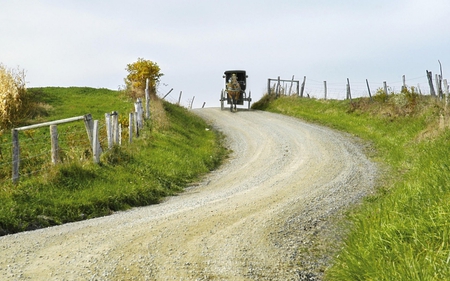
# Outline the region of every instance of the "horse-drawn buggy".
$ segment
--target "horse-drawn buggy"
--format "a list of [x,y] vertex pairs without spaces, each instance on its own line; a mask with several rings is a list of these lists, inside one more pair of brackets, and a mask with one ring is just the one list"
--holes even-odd
[[246,79],[249,77],[246,75],[246,71],[242,70],[229,70],[224,72],[223,78],[225,78],[225,90],[222,90],[220,99],[221,105],[221,109],[224,110],[224,102],[227,101],[227,104],[230,104],[230,111],[237,111],[236,105],[243,105],[246,100],[248,103],[248,109],[250,109],[251,97],[251,93],[250,91],[247,97],[246,88]]

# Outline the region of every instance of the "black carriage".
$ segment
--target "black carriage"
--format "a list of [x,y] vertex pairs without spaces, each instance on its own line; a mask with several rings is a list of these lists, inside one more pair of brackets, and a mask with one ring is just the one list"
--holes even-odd
[[244,70],[228,70],[224,72],[223,78],[225,78],[225,89],[221,91],[221,96],[220,100],[221,104],[221,108],[223,111],[224,107],[224,102],[227,101],[227,104],[231,105],[231,107],[233,106],[232,101],[232,100],[228,94],[228,84],[230,81],[233,74],[237,75],[237,80],[239,84],[240,88],[240,92],[239,97],[236,102],[237,105],[244,105],[245,100],[246,101],[248,102],[248,109],[250,109],[251,99],[251,92],[249,92],[247,96],[246,89],[246,85],[248,76],[246,75],[246,71]]

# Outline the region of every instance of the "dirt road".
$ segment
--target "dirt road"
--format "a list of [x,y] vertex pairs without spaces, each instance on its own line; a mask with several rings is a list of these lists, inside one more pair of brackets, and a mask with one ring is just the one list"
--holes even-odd
[[353,204],[372,189],[376,170],[375,166],[365,158],[360,147],[349,138],[331,130],[302,122],[296,119],[260,111],[241,111],[234,113],[217,109],[203,109],[194,111],[227,135],[228,143],[233,152],[227,163],[181,195],[169,198],[160,204],[119,213],[106,217],[8,236],[0,237],[0,280],[318,280],[329,259],[322,245],[332,245],[337,237],[332,219],[341,210]]

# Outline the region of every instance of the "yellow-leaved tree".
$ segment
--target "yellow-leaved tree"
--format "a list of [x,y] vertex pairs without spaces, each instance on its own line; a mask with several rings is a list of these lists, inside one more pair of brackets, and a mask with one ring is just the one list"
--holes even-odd
[[125,81],[127,91],[131,97],[135,98],[139,98],[144,96],[147,77],[149,80],[150,95],[156,95],[156,88],[158,84],[163,73],[160,72],[160,67],[154,62],[141,58],[137,58],[139,59],[135,62],[127,65],[126,69],[128,73],[127,77],[124,79]]
[[21,108],[26,94],[25,75],[24,70],[15,70],[9,69],[1,63],[0,66],[0,129],[8,128],[10,127],[19,121],[21,114]]

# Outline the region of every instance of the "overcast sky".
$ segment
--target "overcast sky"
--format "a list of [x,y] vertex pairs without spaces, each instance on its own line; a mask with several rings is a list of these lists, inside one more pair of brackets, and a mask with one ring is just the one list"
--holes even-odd
[[280,0],[275,1],[237,0],[218,1],[208,0],[146,0],[76,0],[33,0],[2,0],[0,6],[0,63],[13,68],[25,69],[29,87],[54,86],[85,86],[117,90],[126,75],[126,65],[142,58],[156,62],[164,73],[159,90],[160,97],[173,88],[173,92],[167,97],[171,101],[177,101],[179,92],[183,91],[182,102],[184,106],[195,96],[194,107],[209,106],[219,106],[220,92],[224,86],[223,72],[228,69],[244,69],[249,76],[247,90],[251,90],[253,99],[258,99],[266,92],[267,78],[291,79],[293,75],[301,81],[306,76],[306,94],[323,97],[323,81],[327,81],[329,98],[345,98],[346,79],[350,79],[353,96],[368,95],[364,79],[368,79],[373,92],[385,82],[398,92],[402,83],[402,75],[406,75],[406,81],[409,86],[419,86],[423,92],[429,92],[426,77],[426,69],[439,74],[439,60],[442,64],[444,78],[450,78],[450,0]]

